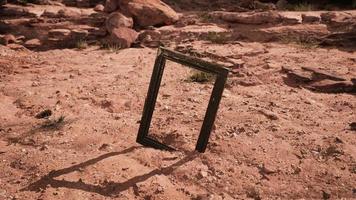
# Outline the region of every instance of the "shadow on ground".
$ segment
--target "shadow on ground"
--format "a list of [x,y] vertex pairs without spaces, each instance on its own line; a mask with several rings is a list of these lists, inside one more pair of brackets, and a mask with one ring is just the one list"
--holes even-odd
[[47,187],[60,188],[65,188],[81,190],[83,191],[96,193],[105,196],[113,196],[117,195],[126,190],[136,185],[137,183],[142,182],[156,175],[167,175],[171,174],[174,170],[183,165],[191,161],[196,158],[198,154],[194,153],[187,154],[184,158],[173,164],[167,167],[162,168],[153,170],[148,173],[128,179],[127,181],[121,183],[111,182],[106,183],[103,185],[96,185],[88,184],[80,180],[75,182],[74,181],[58,180],[55,179],[56,177],[73,172],[94,164],[103,160],[107,158],[123,154],[129,153],[142,147],[134,146],[119,152],[114,152],[108,153],[84,162],[64,169],[56,170],[50,172],[39,180],[22,189],[22,191],[34,191],[39,192],[46,189]]

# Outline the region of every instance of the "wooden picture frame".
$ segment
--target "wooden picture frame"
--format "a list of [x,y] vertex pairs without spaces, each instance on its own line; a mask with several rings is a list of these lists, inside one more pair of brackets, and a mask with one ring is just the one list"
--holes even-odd
[[166,62],[168,60],[181,64],[185,66],[216,75],[216,78],[208,106],[196,145],[195,150],[202,153],[205,152],[216,116],[220,102],[227,78],[229,70],[217,64],[208,62],[197,58],[190,57],[178,52],[172,51],[160,46],[156,59],[146,99],[138,133],[136,141],[142,145],[165,150],[174,150],[174,148],[161,143],[149,137],[149,131],[155,106]]

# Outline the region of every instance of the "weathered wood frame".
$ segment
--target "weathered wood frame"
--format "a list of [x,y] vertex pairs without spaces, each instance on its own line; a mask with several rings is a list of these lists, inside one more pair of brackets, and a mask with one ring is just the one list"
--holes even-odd
[[202,153],[205,152],[211,132],[216,116],[228,74],[229,70],[217,64],[212,63],[199,59],[187,56],[183,54],[166,49],[167,48],[159,47],[156,59],[146,99],[138,133],[136,141],[142,145],[165,150],[173,150],[175,149],[153,139],[148,136],[154,110],[163,74],[166,62],[167,59],[198,70],[216,75],[214,86],[209,102],[195,150]]

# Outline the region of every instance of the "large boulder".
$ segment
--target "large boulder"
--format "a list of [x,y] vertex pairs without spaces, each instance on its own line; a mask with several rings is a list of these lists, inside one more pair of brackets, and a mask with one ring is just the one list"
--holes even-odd
[[136,40],[138,36],[138,34],[135,30],[125,27],[121,27],[119,28],[113,29],[108,41],[110,44],[114,44],[120,47],[121,48],[127,48],[131,47],[132,43],[134,43]]
[[159,0],[119,0],[119,6],[120,10],[125,11],[132,15],[135,21],[139,26],[144,27],[159,25],[169,25],[175,23],[179,18],[178,14],[171,8],[166,4]]
[[111,32],[112,34],[112,30],[115,29],[122,27],[132,28],[133,26],[133,20],[131,17],[127,17],[121,13],[119,12],[113,12],[115,13],[111,13],[106,20],[106,28],[110,34]]

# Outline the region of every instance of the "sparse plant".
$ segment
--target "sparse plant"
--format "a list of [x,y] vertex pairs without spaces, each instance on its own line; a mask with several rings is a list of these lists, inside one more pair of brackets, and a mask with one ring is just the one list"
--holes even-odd
[[297,45],[298,45],[303,48],[308,49],[317,48],[319,46],[319,42],[313,38],[299,38],[299,40],[297,40]]
[[17,2],[21,5],[25,6],[29,3],[31,3],[27,0],[17,0]]
[[41,126],[41,128],[48,129],[59,129],[64,123],[65,116],[61,115],[61,116],[57,118],[51,119],[46,120]]
[[213,74],[201,71],[196,70],[192,70],[192,73],[189,75],[188,80],[188,81],[192,82],[196,82],[201,83],[211,82],[215,77]]
[[292,7],[291,10],[298,11],[311,11],[315,10],[315,6],[311,4],[306,2],[304,2],[294,5],[290,6]]
[[214,32],[208,32],[208,33],[206,37],[207,40],[213,43],[220,44],[225,44],[229,39],[229,37],[228,33],[220,32],[222,33]]
[[210,14],[208,13],[210,12],[205,12],[200,15],[202,23],[203,22],[208,22],[212,21],[212,18]]
[[112,52],[116,52],[122,49],[122,46],[118,44],[114,43],[102,43],[101,47],[104,49],[106,49]]
[[301,47],[302,48],[308,49],[315,48],[319,46],[319,43],[315,38],[307,36],[284,36],[280,37],[280,39],[281,42],[286,44],[293,43]]
[[80,39],[76,41],[75,46],[77,48],[83,50],[81,49],[85,49],[88,48],[88,44],[86,40],[84,39]]

